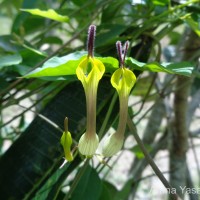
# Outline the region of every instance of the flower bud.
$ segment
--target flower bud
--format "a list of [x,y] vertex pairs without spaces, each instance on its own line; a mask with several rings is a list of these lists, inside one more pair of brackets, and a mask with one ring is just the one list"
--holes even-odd
[[67,116],[64,120],[64,130],[65,130],[62,135],[61,137],[61,141],[60,141],[62,145],[64,150],[65,158],[67,161],[71,161],[73,160],[73,156],[71,152],[72,139],[71,134],[68,130],[68,120]]
[[65,159],[68,161],[72,161],[73,159],[73,157],[71,151],[72,140],[70,132],[63,132],[63,134],[61,138],[61,143],[63,147],[65,156]]

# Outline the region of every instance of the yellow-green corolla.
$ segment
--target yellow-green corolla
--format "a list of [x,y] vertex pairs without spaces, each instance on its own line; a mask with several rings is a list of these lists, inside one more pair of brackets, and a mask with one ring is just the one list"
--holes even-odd
[[93,50],[95,31],[95,26],[91,25],[89,29],[88,40],[88,56],[83,59],[78,66],[76,70],[76,73],[78,78],[82,83],[85,93],[86,98],[87,116],[87,120],[86,131],[81,137],[79,141],[78,148],[80,153],[85,156],[89,157],[93,156],[99,144],[99,139],[97,134],[96,133],[96,104],[97,92],[98,84],[103,75],[105,71],[105,67],[101,61],[93,57]]
[[118,126],[116,132],[112,134],[107,138],[106,138],[102,151],[103,156],[108,157],[112,156],[122,149],[124,139],[124,134],[126,127],[127,118],[128,110],[128,99],[130,92],[136,81],[136,77],[132,71],[124,67],[124,61],[126,52],[128,47],[128,42],[125,47],[124,58],[122,58],[122,56],[121,43],[119,42],[117,43],[118,55],[119,53],[121,67],[114,72],[111,78],[111,83],[113,87],[117,90],[119,96],[120,106],[119,121]]
[[73,160],[73,156],[71,152],[72,139],[71,134],[68,130],[68,118],[65,118],[64,122],[65,130],[62,135],[61,140],[62,141],[60,141],[63,147],[65,156],[65,159],[70,162],[71,161]]

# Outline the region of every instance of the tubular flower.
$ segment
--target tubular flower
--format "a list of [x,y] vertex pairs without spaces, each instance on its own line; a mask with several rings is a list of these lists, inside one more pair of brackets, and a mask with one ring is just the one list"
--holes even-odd
[[[122,57],[122,53],[119,53],[121,67],[114,72],[111,78],[111,82],[112,86],[116,89],[119,96],[120,106],[119,121],[118,126],[116,132],[112,134],[107,138],[105,142],[102,150],[102,154],[106,157],[108,157],[112,156],[122,149],[124,138],[124,134],[126,127],[127,118],[128,110],[128,99],[130,92],[136,81],[136,77],[132,71],[124,67],[124,59],[123,60]],[[117,43],[118,52],[122,52],[121,49],[121,43]],[[128,44],[126,43],[124,55],[124,58],[126,53]]]
[[97,92],[98,84],[103,75],[105,71],[105,67],[101,61],[93,57],[93,47],[95,30],[95,26],[91,25],[89,29],[88,40],[88,56],[81,61],[76,70],[76,73],[78,78],[82,83],[85,93],[86,98],[87,116],[87,120],[86,131],[81,137],[79,141],[78,147],[79,151],[82,155],[89,156],[87,157],[93,156],[97,148],[99,143],[99,139],[96,133],[96,104]]

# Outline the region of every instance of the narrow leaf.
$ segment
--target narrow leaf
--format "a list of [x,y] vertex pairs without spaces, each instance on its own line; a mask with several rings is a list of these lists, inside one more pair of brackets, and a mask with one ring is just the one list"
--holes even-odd
[[68,22],[69,20],[68,16],[63,16],[55,12],[55,10],[51,9],[50,9],[46,11],[38,9],[20,9],[23,11],[28,12],[34,15],[40,16],[42,17],[51,19],[56,21],[63,22]]
[[22,62],[22,56],[21,58],[20,54],[16,53],[17,54],[6,55],[0,56],[0,69],[7,66],[16,65]]
[[152,0],[153,4],[157,6],[166,6],[169,2],[169,0]]
[[129,56],[126,60],[126,64],[132,68],[134,70],[146,71],[159,72],[166,72],[166,73],[182,75],[187,76],[191,76],[192,73],[194,69],[194,67],[191,63],[187,62],[171,63],[162,63],[160,64],[156,62],[144,63],[138,61],[130,57]]

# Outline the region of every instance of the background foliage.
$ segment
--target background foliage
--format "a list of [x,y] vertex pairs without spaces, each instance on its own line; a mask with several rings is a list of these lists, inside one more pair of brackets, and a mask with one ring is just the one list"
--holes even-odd
[[[200,170],[198,154],[199,150],[199,100],[200,96],[198,63],[200,42],[199,38],[200,34],[200,6],[198,0],[183,1],[173,0],[144,0],[138,1],[132,0],[96,0],[92,1],[74,0],[67,1],[63,0],[50,1],[38,0],[0,0],[0,22],[1,26],[0,35],[0,98],[1,102],[0,117],[0,195],[1,199],[71,199],[76,200],[83,199],[87,200],[162,199],[172,198],[168,192],[148,165],[148,161],[133,137],[137,131],[144,144],[145,148],[181,198],[192,199],[198,199],[200,183]],[[98,92],[97,121],[97,131],[102,137],[107,131],[111,132],[116,128],[119,108],[117,97],[110,83],[110,76],[118,66],[115,44],[118,40],[125,41],[129,39],[131,46],[126,64],[137,76],[137,82],[130,96],[129,109],[129,115],[134,123],[127,128],[125,145],[121,152],[107,161],[108,166],[101,164],[95,156],[93,160],[83,163],[83,158],[77,155],[72,163],[67,163],[63,168],[59,168],[63,162],[63,152],[60,142],[63,126],[63,121],[66,115],[69,119],[69,129],[76,142],[85,129],[85,98],[82,86],[75,76],[75,70],[81,56],[85,54],[87,31],[89,24],[95,24],[97,28],[95,51],[96,55],[101,58],[106,67],[106,74],[100,83]],[[179,187],[194,188],[196,192],[187,192]],[[38,77],[33,79],[18,78],[24,75]],[[136,126],[137,130],[130,129],[132,125]]]

